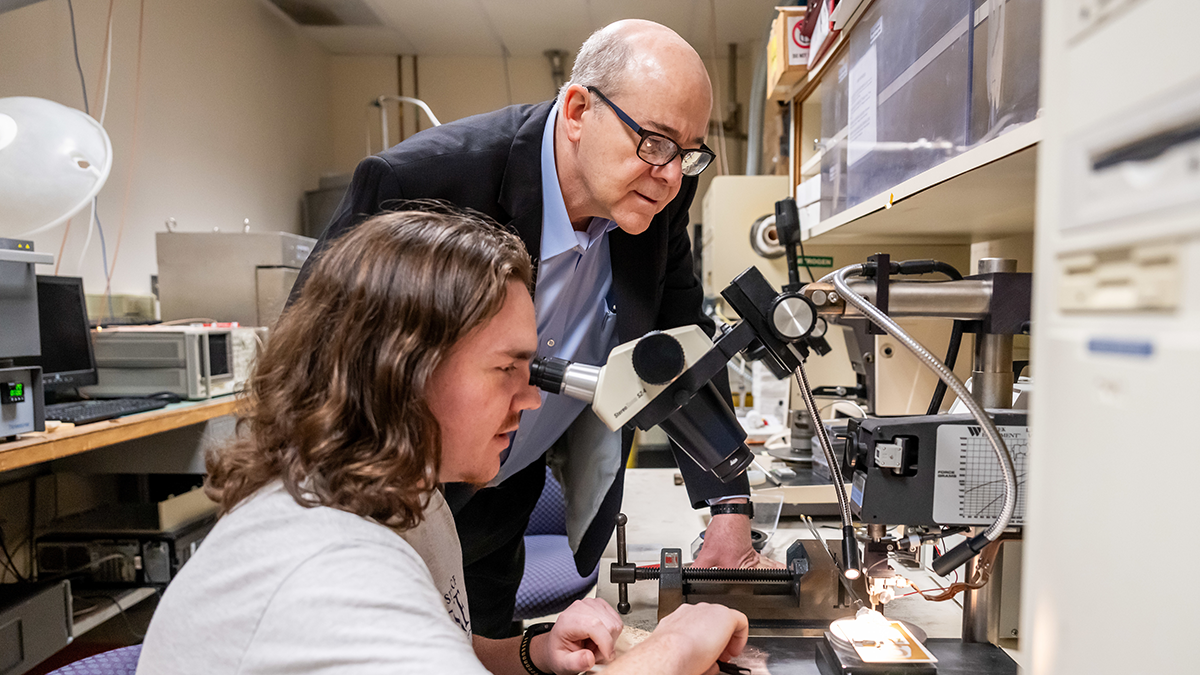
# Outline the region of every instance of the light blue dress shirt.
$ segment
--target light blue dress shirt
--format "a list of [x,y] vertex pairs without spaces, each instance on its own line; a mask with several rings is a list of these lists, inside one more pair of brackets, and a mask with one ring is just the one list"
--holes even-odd
[[[550,356],[593,365],[602,365],[616,343],[616,305],[611,293],[612,279],[608,233],[618,225],[611,220],[593,218],[586,232],[576,232],[570,222],[557,176],[554,152],[554,127],[559,107],[555,103],[546,121],[541,148],[541,176],[543,204],[542,233],[534,301],[539,342],[537,356]],[[564,396],[542,392],[541,408],[523,412],[518,430],[502,463],[500,474],[489,484],[496,485],[538,459],[567,429],[586,406],[584,402]],[[619,432],[609,432],[613,436],[602,441],[619,444]]]

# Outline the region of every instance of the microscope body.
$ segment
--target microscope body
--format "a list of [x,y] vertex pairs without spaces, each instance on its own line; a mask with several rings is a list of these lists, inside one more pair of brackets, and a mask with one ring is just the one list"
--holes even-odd
[[[635,366],[634,354],[644,337],[615,347],[605,364],[598,369],[594,396],[591,402],[593,411],[612,431],[632,422],[647,404],[661,394],[675,378],[657,384],[641,378]],[[698,325],[688,325],[662,331],[655,334],[669,336],[678,343],[681,351],[661,358],[676,359],[682,354],[680,373],[696,364],[703,355],[713,348],[713,342]],[[638,352],[640,358],[654,358]],[[660,367],[671,364],[654,364]]]

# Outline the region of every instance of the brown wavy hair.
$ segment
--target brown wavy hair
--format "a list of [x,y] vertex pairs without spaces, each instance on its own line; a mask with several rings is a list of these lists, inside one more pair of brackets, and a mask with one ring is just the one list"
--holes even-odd
[[374,216],[329,245],[317,258],[297,299],[278,321],[256,366],[238,418],[239,440],[207,456],[206,492],[227,512],[277,478],[300,505],[334,507],[406,530],[419,523],[431,491],[437,487],[441,441],[440,427],[426,403],[426,386],[433,372],[455,343],[496,315],[504,303],[509,280],[531,286],[531,262],[520,239],[479,217],[441,207],[434,211],[400,211]]

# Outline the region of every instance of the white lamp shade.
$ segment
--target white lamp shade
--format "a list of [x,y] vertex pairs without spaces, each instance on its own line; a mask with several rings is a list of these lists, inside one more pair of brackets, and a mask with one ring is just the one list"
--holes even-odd
[[84,112],[44,99],[29,97],[0,98],[0,237],[24,237],[52,228],[64,222],[86,206],[98,193],[107,179],[112,168],[112,146],[108,135],[98,122]]

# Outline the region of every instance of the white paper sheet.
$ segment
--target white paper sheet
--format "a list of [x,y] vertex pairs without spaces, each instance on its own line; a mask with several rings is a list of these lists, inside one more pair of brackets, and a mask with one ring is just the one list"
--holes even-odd
[[849,76],[849,113],[847,159],[848,166],[852,166],[873,150],[877,139],[877,67],[876,48],[873,44],[865,55],[851,68]]

